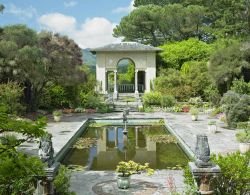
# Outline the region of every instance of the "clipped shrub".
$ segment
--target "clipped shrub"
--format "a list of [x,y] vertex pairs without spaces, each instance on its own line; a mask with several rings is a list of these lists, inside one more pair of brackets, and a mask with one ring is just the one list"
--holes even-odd
[[176,99],[171,95],[162,95],[161,100],[161,106],[164,107],[171,107],[175,105],[176,101]]
[[157,105],[161,105],[162,96],[161,93],[157,92],[148,92],[150,93],[146,93],[144,94],[142,100],[143,98],[143,102],[145,106]]
[[11,114],[18,114],[23,112],[25,108],[20,102],[21,102],[21,98],[23,94],[23,89],[18,84],[13,82],[10,82],[6,84],[0,84],[0,105],[3,109],[4,107],[5,112]]

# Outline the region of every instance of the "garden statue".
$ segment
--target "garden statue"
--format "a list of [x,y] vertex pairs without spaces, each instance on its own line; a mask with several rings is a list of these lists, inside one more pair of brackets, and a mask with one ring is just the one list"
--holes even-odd
[[53,163],[53,161],[54,149],[52,143],[52,135],[50,134],[48,134],[46,135],[40,139],[39,145],[39,149],[38,153],[39,157],[42,161],[43,162],[49,163],[48,164],[49,168]]
[[129,108],[128,107],[124,109],[126,110],[123,111],[123,123],[125,124],[124,127],[123,134],[127,134],[127,125],[126,127],[127,121],[127,115],[129,115]]

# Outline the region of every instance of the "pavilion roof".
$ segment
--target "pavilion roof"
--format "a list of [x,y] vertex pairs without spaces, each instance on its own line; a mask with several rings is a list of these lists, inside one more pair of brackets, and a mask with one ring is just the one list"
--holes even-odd
[[120,43],[116,43],[110,44],[100,47],[91,49],[91,52],[95,53],[101,51],[105,52],[114,51],[147,51],[153,51],[158,52],[156,51],[161,51],[162,49],[148,45],[140,44],[142,43],[132,42],[122,42]]

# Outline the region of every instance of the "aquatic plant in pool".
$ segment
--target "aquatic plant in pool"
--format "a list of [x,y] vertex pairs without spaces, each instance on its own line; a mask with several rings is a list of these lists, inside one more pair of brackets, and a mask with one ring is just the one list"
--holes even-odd
[[76,140],[62,162],[64,164],[70,167],[83,167],[87,170],[114,170],[120,161],[127,161],[131,160],[142,164],[149,163],[151,168],[156,169],[163,169],[184,166],[188,163],[188,158],[179,146],[175,137],[169,134],[165,126],[157,124],[159,125],[135,125],[127,127],[128,132],[127,136],[123,134],[123,126],[119,125],[113,126],[104,126],[88,127],[82,136]]

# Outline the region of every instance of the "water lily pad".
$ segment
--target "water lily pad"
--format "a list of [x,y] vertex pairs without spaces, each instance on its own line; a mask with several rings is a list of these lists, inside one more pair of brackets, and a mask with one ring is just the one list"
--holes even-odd
[[91,147],[96,144],[97,140],[96,138],[79,138],[73,146],[73,148],[80,149],[90,148]]

